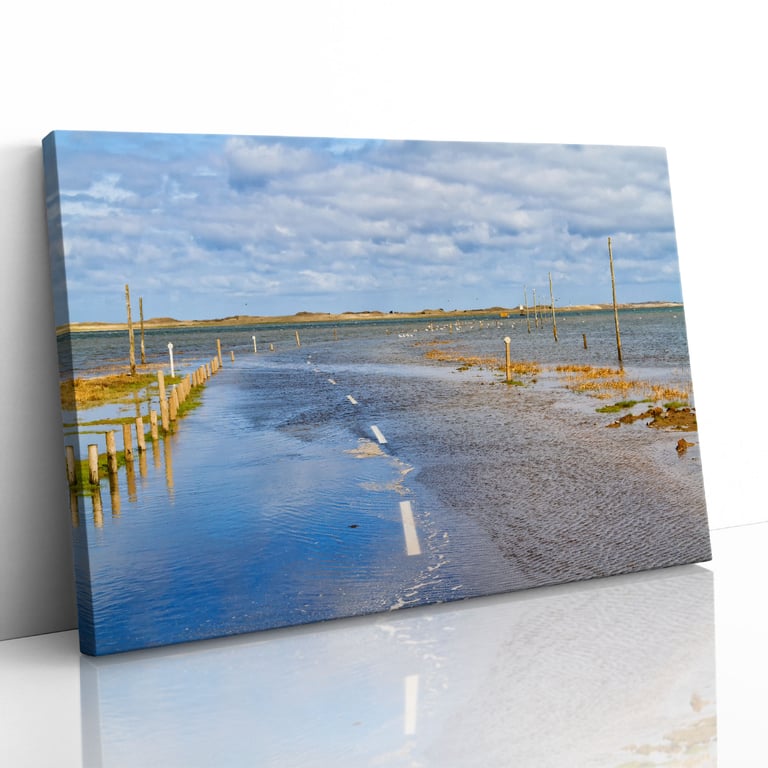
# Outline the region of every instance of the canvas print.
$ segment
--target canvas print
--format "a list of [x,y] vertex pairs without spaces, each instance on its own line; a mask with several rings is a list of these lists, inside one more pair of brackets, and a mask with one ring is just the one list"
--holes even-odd
[[281,137],[54,131],[42,141],[64,433],[62,468],[67,478],[76,572],[81,648],[85,654],[100,655],[708,560],[710,547],[666,156],[661,148]]

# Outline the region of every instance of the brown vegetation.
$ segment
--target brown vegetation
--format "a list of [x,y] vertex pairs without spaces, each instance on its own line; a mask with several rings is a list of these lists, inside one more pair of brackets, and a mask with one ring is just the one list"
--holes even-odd
[[614,398],[618,395],[626,398],[630,394],[636,395],[638,400],[646,400],[654,402],[670,400],[688,401],[690,394],[690,385],[661,385],[653,382],[628,379],[623,369],[596,367],[584,365],[565,365],[555,367],[557,372],[565,375],[567,386],[574,391],[588,393],[595,397],[602,399]]
[[61,403],[64,410],[86,409],[131,398],[135,394],[150,387],[156,383],[156,375],[146,373],[133,375],[127,374],[116,374],[92,378],[79,378],[63,381],[60,385],[60,391]]
[[657,406],[648,409],[639,414],[626,414],[607,426],[616,428],[622,424],[630,424],[636,421],[650,419],[646,425],[652,428],[686,432],[697,431],[697,424],[695,412],[691,407],[669,407],[665,408]]

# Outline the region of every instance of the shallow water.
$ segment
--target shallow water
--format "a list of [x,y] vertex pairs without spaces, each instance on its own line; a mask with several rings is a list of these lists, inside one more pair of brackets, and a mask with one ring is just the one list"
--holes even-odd
[[[296,346],[295,327],[175,332],[174,353],[181,370],[214,355],[216,338],[221,338],[225,367],[206,384],[202,406],[181,420],[178,431],[138,458],[132,477],[121,471],[116,488],[102,481],[100,511],[87,499],[80,499],[74,538],[81,554],[78,570],[83,628],[96,631],[91,652],[101,653],[446,600],[706,559],[709,548],[700,464],[696,446],[680,458],[674,448],[679,435],[649,430],[641,423],[608,431],[609,415],[596,413],[597,400],[566,390],[557,375],[546,370],[534,385],[505,386],[497,373],[426,360],[424,354],[434,340],[474,355],[503,355],[503,335],[511,336],[514,359],[616,365],[612,313],[558,317],[558,344],[548,328],[528,332],[525,319],[470,319],[439,326],[429,320],[300,326],[301,347]],[[672,381],[689,378],[682,312],[649,310],[621,319],[627,369]],[[119,353],[114,334],[90,334],[75,338],[78,366],[98,367]],[[404,502],[412,513],[419,552],[408,554]],[[256,333],[260,352],[254,354],[251,336]]]

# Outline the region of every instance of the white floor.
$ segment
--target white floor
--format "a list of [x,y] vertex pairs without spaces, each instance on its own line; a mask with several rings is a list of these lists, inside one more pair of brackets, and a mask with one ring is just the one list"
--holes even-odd
[[768,583],[762,556],[768,548],[768,523],[712,531],[714,560],[710,563],[375,616],[93,660],[79,655],[75,631],[0,642],[0,764],[11,766],[326,766],[568,766],[718,766],[725,768],[768,765],[765,731],[768,683],[768,622],[764,621]]

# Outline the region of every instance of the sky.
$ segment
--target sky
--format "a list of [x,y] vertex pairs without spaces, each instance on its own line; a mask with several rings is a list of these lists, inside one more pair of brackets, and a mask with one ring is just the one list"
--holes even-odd
[[84,132],[55,132],[55,145],[46,139],[44,152],[57,326],[67,321],[62,298],[65,271],[69,322],[125,322],[125,284],[129,284],[134,320],[142,297],[144,318],[210,319],[240,315],[290,315],[300,312],[410,311],[515,306],[534,299],[548,301],[550,273],[556,306],[612,301],[607,239],[611,236],[618,302],[682,301],[666,155],[662,148],[525,144]]

